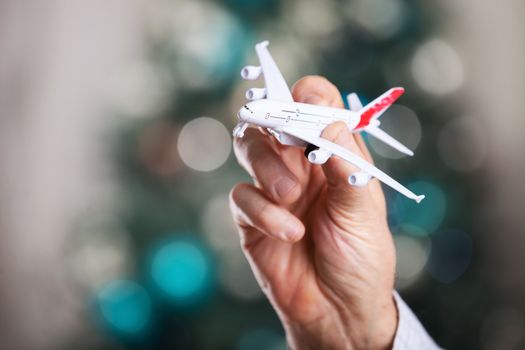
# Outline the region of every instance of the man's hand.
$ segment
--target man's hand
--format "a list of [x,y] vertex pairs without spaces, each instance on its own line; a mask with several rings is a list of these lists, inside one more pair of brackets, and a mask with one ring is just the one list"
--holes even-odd
[[[397,313],[392,294],[394,281],[395,253],[392,238],[387,225],[385,201],[379,182],[373,178],[366,187],[351,187],[347,181],[348,176],[359,169],[336,157],[332,157],[322,166],[310,164],[304,156],[302,148],[282,146],[276,139],[257,129],[248,129],[244,138],[235,140],[235,153],[240,163],[254,179],[255,184],[238,184],[231,192],[231,207],[240,232],[243,249],[261,287],[275,308],[285,328],[289,345],[294,349],[386,349],[391,347],[397,325]],[[322,77],[307,77],[298,81],[293,88],[294,99],[299,102],[344,107],[341,97],[336,87]],[[321,136],[343,146],[371,163],[371,157],[361,137],[351,133],[344,122],[338,122],[326,127]]]

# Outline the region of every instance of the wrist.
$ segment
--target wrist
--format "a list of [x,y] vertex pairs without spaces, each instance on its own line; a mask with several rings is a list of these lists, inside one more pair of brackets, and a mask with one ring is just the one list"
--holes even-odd
[[336,312],[332,313],[328,312],[325,317],[307,325],[285,322],[285,327],[288,345],[290,349],[366,349],[391,349],[396,334],[398,319],[397,309],[394,298],[392,295],[373,305],[369,304],[364,312],[360,313]]
[[354,349],[391,349],[393,344],[397,328],[398,320],[397,308],[392,294],[374,307],[370,307],[365,317],[352,319],[349,327],[353,346]]

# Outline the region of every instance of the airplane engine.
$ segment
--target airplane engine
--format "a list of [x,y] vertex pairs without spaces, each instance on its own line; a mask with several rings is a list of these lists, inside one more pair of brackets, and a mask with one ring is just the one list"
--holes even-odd
[[262,71],[262,70],[261,66],[245,66],[241,71],[241,77],[246,80],[255,80],[261,75]]
[[371,177],[367,173],[361,172],[357,172],[352,174],[351,174],[348,179],[349,184],[356,187],[362,187],[366,186],[369,181]]
[[316,150],[312,151],[308,154],[308,159],[312,164],[316,164],[320,165],[325,163],[332,155],[331,153],[321,149]]
[[262,99],[266,97],[266,89],[264,88],[251,88],[246,91],[246,98],[249,100],[257,100]]

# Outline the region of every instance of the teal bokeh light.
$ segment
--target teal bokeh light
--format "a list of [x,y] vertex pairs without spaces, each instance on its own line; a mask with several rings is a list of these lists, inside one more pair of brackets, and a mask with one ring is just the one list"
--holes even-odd
[[153,280],[160,289],[169,297],[175,301],[187,302],[201,296],[205,293],[209,286],[211,277],[211,270],[209,260],[205,250],[196,242],[189,240],[179,239],[181,240],[173,240],[161,246],[154,255],[152,260],[151,271]]
[[395,209],[393,213],[397,216],[395,219],[389,218],[398,225],[406,227],[413,227],[413,232],[424,234],[430,234],[436,231],[444,219],[447,205],[446,200],[446,196],[442,189],[436,185],[432,183],[424,181],[417,181],[406,185],[410,190],[417,194],[425,194],[425,199],[418,204],[414,201],[410,200],[399,194],[396,195],[396,199],[392,204],[389,210]]
[[97,294],[97,300],[101,314],[105,322],[113,329],[129,334],[134,334],[142,332],[146,327],[150,320],[151,314],[151,302],[149,296],[143,287],[132,281],[118,280],[109,283],[100,290]]

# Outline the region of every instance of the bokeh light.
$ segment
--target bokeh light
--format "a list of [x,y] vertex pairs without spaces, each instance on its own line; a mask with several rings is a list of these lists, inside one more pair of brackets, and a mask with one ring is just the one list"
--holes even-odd
[[237,298],[244,300],[254,300],[262,297],[263,294],[254,276],[248,263],[241,250],[239,239],[229,208],[229,198],[225,193],[212,198],[208,202],[204,210],[202,220],[203,230],[206,238],[209,243],[217,253],[219,258],[220,263],[218,267],[218,279],[221,286],[227,293]]
[[237,71],[243,60],[245,51],[244,46],[247,42],[247,34],[240,21],[229,12],[214,2],[206,1],[182,0],[166,2],[163,7],[153,7],[148,25],[153,36],[159,41],[163,43],[167,56],[177,64],[173,65],[177,78],[178,83],[192,89],[207,89],[219,85],[229,79],[237,76]]
[[419,203],[410,200],[399,194],[396,194],[396,198],[394,206],[401,207],[396,211],[399,216],[395,222],[403,226],[411,226],[417,229],[411,232],[419,232],[429,234],[433,233],[439,227],[445,216],[447,207],[446,196],[442,189],[435,184],[425,181],[415,181],[406,186],[415,193],[426,195],[425,199]]
[[418,238],[402,234],[397,234],[393,236],[396,249],[397,262],[396,265],[396,288],[401,290],[410,286],[419,276],[423,270],[427,262],[430,251],[430,247],[429,240],[423,236]]
[[77,283],[88,290],[94,290],[99,288],[104,284],[111,280],[124,277],[132,270],[132,264],[131,249],[128,235],[117,223],[103,222],[99,222],[93,218],[93,221],[81,228],[79,232],[74,236],[68,251],[68,268]]
[[420,88],[429,93],[437,95],[442,95],[450,93],[454,91],[462,85],[464,78],[464,71],[462,62],[457,52],[446,42],[440,39],[432,39],[419,47],[413,58],[411,66],[413,77]]
[[180,157],[187,166],[195,170],[207,172],[216,169],[225,163],[229,156],[231,151],[231,138],[230,133],[223,124],[216,120],[208,117],[200,117],[188,122],[182,129],[179,135],[177,145]]
[[480,167],[485,157],[487,148],[487,138],[483,128],[480,124],[481,121],[471,117],[460,117],[451,120],[441,130],[438,137],[438,148],[439,154],[444,163],[451,168],[458,171],[471,171]]
[[[309,40],[322,40],[328,38],[333,38],[334,33],[338,31],[342,25],[342,17],[338,14],[339,8],[339,4],[333,0],[326,0],[321,2],[314,0],[305,0],[301,1],[289,1],[283,2],[285,13],[294,14],[288,18],[292,26],[297,29],[298,33],[302,36],[310,38],[301,42],[308,43]],[[310,20],[315,17],[315,21]]]
[[271,329],[265,329],[263,328],[250,331],[246,333],[239,339],[238,344],[236,350],[286,350],[287,348],[286,342],[284,336]]
[[151,268],[151,272],[153,279],[157,285],[168,297],[174,301],[179,301],[183,303],[197,300],[205,294],[206,290],[209,286],[212,272],[209,260],[203,248],[192,240],[186,239],[173,240],[161,246],[155,253],[152,260]]
[[434,234],[431,238],[432,248],[428,263],[426,267],[427,271],[437,280],[443,283],[451,283],[458,279],[465,271],[470,263],[472,255],[473,246],[471,237],[461,230],[455,229],[448,229]]
[[405,3],[400,0],[360,0],[356,1],[346,2],[345,11],[351,18],[376,37],[383,39],[389,38],[397,34],[402,27],[406,16],[406,12]]
[[97,301],[104,320],[111,328],[128,334],[138,333],[144,330],[150,320],[151,314],[151,302],[149,296],[142,286],[134,282],[125,280],[117,280],[109,283],[100,290],[97,295]]
[[[415,151],[422,137],[422,132],[421,125],[417,116],[413,110],[403,105],[395,104],[390,107],[380,118],[381,123],[380,128],[399,141],[410,149]],[[398,159],[407,156],[374,137],[369,135],[367,139],[373,150],[378,154],[384,157],[392,159]]]

